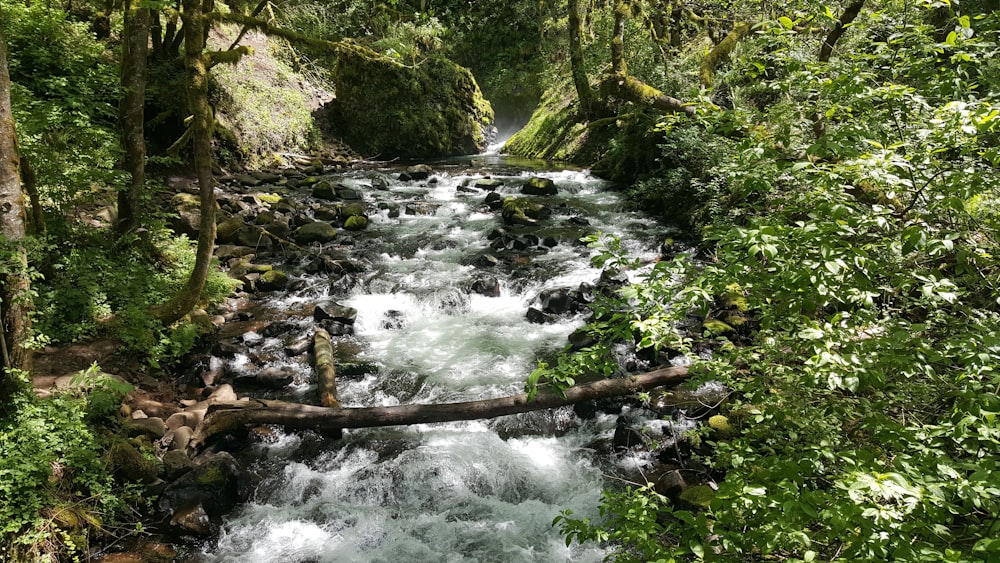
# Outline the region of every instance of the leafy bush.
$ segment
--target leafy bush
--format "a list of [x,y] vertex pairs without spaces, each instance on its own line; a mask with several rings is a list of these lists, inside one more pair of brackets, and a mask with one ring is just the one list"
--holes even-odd
[[[788,49],[767,49],[779,71],[762,77],[779,96],[764,106],[739,108],[705,117],[708,130],[742,132],[737,142],[719,159],[714,173],[726,183],[704,230],[712,254],[702,263],[685,257],[656,265],[640,283],[624,289],[596,330],[632,336],[645,345],[683,349],[691,342],[678,337],[678,321],[715,310],[720,297],[738,288],[757,329],[743,346],[715,346],[715,359],[699,361],[695,368],[735,390],[724,410],[734,434],[707,437],[710,448],[699,461],[713,468],[717,488],[704,509],[693,511],[673,505],[641,486],[605,499],[606,522],[580,521],[565,513],[557,521],[570,539],[611,541],[618,560],[980,561],[1000,558],[1000,401],[995,392],[1000,386],[1000,305],[995,262],[999,224],[993,202],[1000,196],[999,95],[978,88],[979,61],[995,60],[997,29],[993,20],[955,17],[939,40],[923,8],[895,6],[866,23],[891,28],[884,40],[843,52],[827,66],[801,61],[793,27],[778,22]],[[863,21],[850,32],[866,39]]]
[[103,457],[106,445],[92,424],[95,419],[118,409],[124,389],[119,384],[97,378],[92,384],[98,392],[86,396],[65,392],[45,401],[22,396],[9,416],[0,420],[0,556],[9,561],[48,560],[57,559],[61,553],[75,557],[87,556],[89,543],[93,537],[104,534],[130,515],[129,506],[141,504],[141,498],[128,488],[114,481]]

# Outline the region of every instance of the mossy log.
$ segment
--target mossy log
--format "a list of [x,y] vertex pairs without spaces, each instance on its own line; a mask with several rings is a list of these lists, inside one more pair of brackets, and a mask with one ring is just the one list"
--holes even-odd
[[620,99],[671,113],[682,113],[690,117],[695,115],[696,109],[680,100],[665,94],[661,91],[629,75],[628,74],[606,74],[601,83],[602,93],[606,96],[614,96]]
[[333,345],[329,334],[326,330],[319,328],[314,332],[313,348],[316,374],[319,390],[320,406],[331,408],[341,408],[337,396]]
[[706,88],[711,87],[714,81],[714,74],[719,65],[727,61],[738,43],[751,31],[752,24],[745,22],[737,24],[729,34],[712,49],[702,62],[699,73],[700,82]]
[[218,403],[211,406],[193,436],[189,446],[197,449],[205,445],[213,436],[226,433],[247,425],[274,424],[296,429],[310,429],[328,433],[336,433],[343,429],[432,423],[493,418],[506,415],[560,407],[590,400],[626,395],[658,387],[678,384],[690,377],[686,367],[669,367],[638,375],[617,379],[604,379],[566,389],[564,396],[552,389],[541,389],[532,401],[525,393],[494,399],[454,403],[406,405],[387,407],[351,408],[333,408],[270,400]]

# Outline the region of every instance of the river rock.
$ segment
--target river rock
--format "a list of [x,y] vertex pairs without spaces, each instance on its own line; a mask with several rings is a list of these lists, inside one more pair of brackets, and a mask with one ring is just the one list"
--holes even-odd
[[231,244],[243,246],[254,246],[251,244],[242,244],[237,242],[238,233],[243,230],[247,226],[243,219],[237,216],[232,216],[217,224],[216,240],[222,244]]
[[356,333],[355,332],[353,325],[331,319],[326,319],[319,321],[319,325],[324,329],[332,336],[350,336]]
[[344,229],[350,231],[358,231],[366,229],[368,225],[368,221],[367,217],[359,215],[347,217],[344,223]]
[[261,226],[266,225],[275,221],[277,217],[275,212],[269,210],[265,210],[258,213],[254,219],[254,223]]
[[556,315],[561,315],[575,311],[575,303],[569,291],[562,289],[548,289],[542,291],[538,297],[541,307],[544,312]]
[[163,473],[165,478],[169,480],[175,480],[192,469],[193,463],[189,456],[183,450],[169,450],[163,454],[162,459]]
[[194,459],[191,470],[167,486],[160,496],[159,503],[160,509],[172,515],[189,508],[200,505],[209,518],[217,519],[234,508],[239,501],[239,488],[240,470],[236,461],[228,452],[202,454]]
[[478,180],[474,183],[474,187],[483,190],[491,192],[495,191],[505,184],[503,181],[498,179],[483,178]]
[[317,181],[313,186],[312,192],[314,198],[326,200],[337,200],[337,192],[333,183],[327,180]]
[[419,181],[428,179],[433,172],[433,170],[429,165],[423,164],[417,164],[408,167],[404,173],[408,176],[409,180]]
[[547,206],[523,198],[510,197],[503,199],[502,210],[502,217],[505,224],[510,225],[535,225],[538,220],[543,220],[549,218],[552,212]]
[[264,337],[271,338],[282,336],[295,331],[298,327],[294,323],[287,321],[274,321],[259,331]]
[[181,533],[207,538],[215,535],[218,527],[214,524],[204,508],[199,502],[193,505],[183,507],[174,512],[169,521],[170,527],[175,529]]
[[286,387],[294,381],[295,369],[288,366],[281,367],[269,367],[261,370],[254,374],[248,374],[237,377],[235,381],[237,385],[249,385],[269,389],[280,389]]
[[493,211],[497,211],[502,209],[504,199],[502,195],[496,192],[490,192],[486,197],[484,201],[488,208]]
[[283,289],[287,286],[289,279],[287,274],[281,270],[271,270],[263,273],[256,284],[256,289],[263,291],[274,291]]
[[537,308],[533,307],[529,307],[526,314],[526,318],[530,323],[539,324],[545,324],[554,322],[557,320],[555,316],[544,312]]
[[316,221],[302,226],[294,232],[294,237],[296,242],[302,244],[308,244],[317,242],[322,243],[326,243],[332,241],[336,236],[336,231],[330,223]]
[[301,338],[283,347],[283,350],[287,356],[293,357],[301,355],[307,352],[311,345],[311,340],[308,338]]
[[200,201],[197,195],[183,193],[178,193],[171,200],[171,204],[178,216],[173,220],[171,225],[175,233],[188,235],[190,237],[196,237],[200,227]]
[[317,321],[322,321],[327,319],[331,319],[337,322],[353,325],[357,317],[358,311],[354,308],[342,305],[332,300],[328,300],[317,303],[313,311],[313,318]]
[[499,297],[501,289],[499,281],[496,277],[490,276],[485,276],[476,279],[472,284],[471,291],[489,297]]
[[405,315],[402,311],[394,310],[389,310],[385,312],[380,323],[380,328],[388,330],[402,329],[405,323]]
[[521,193],[527,195],[536,195],[545,196],[556,195],[558,191],[553,180],[547,178],[537,177],[531,177],[523,185],[521,189]]
[[617,450],[624,449],[629,449],[643,444],[643,440],[641,435],[631,427],[631,420],[625,416],[620,416],[616,423],[616,428],[612,440],[613,447]]
[[155,439],[162,438],[167,431],[167,427],[164,420],[159,417],[148,417],[137,419],[133,418],[126,426],[126,432],[128,436],[145,435]]

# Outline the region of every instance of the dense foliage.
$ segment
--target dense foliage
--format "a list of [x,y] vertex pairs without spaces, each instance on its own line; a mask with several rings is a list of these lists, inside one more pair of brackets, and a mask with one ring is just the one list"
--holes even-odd
[[[709,450],[697,449],[715,492],[702,504],[669,501],[647,486],[608,494],[604,502],[605,522],[587,522],[565,514],[556,520],[570,539],[609,541],[622,561],[725,560],[823,560],[984,561],[1000,555],[1000,438],[997,366],[1000,362],[1000,293],[997,286],[997,209],[993,203],[1000,194],[1000,73],[996,73],[998,14],[950,11],[946,5],[881,3],[863,12],[829,63],[817,62],[818,41],[810,26],[831,26],[836,17],[830,10],[792,14],[758,25],[723,78],[731,93],[731,109],[703,106],[697,126],[714,135],[708,152],[725,154],[714,166],[686,166],[706,200],[700,214],[707,256],[659,263],[641,282],[623,290],[608,310],[619,312],[593,329],[596,334],[635,335],[641,346],[690,350],[693,339],[676,324],[693,315],[706,320],[702,342],[715,338],[713,358],[694,365],[704,378],[724,381],[733,391],[723,410],[733,431],[708,433]],[[670,157],[707,163],[703,148],[674,145]],[[692,128],[686,118],[667,118],[659,125],[671,135]]]

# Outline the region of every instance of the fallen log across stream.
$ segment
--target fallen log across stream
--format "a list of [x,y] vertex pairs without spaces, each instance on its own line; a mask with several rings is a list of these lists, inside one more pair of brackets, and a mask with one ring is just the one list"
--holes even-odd
[[200,449],[214,436],[233,431],[241,427],[265,424],[273,424],[295,429],[309,429],[327,433],[336,433],[342,429],[433,423],[493,418],[506,415],[560,407],[590,400],[626,395],[658,387],[678,384],[690,376],[686,367],[668,367],[638,375],[614,379],[605,379],[568,388],[563,396],[553,389],[541,388],[530,402],[526,393],[493,399],[441,404],[417,404],[383,407],[349,408],[334,408],[262,399],[217,403],[210,406],[202,421],[198,425],[189,444],[189,448]]

